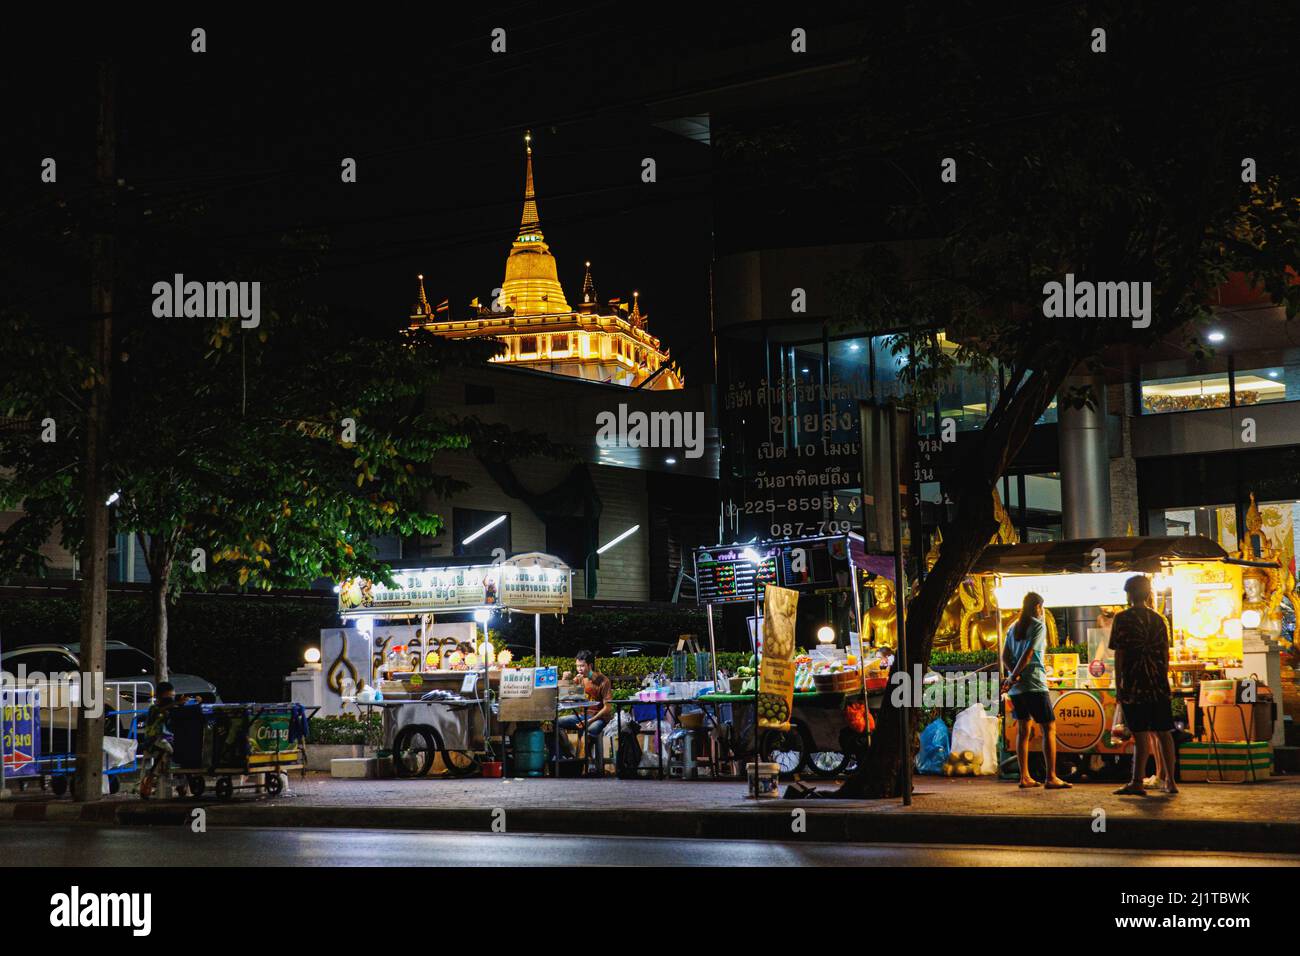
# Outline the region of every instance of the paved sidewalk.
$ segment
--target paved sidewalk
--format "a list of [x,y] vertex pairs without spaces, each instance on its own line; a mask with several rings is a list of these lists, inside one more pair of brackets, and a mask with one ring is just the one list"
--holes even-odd
[[[917,778],[913,807],[904,808],[899,801],[747,799],[744,783],[598,779],[336,780],[322,774],[292,775],[289,793],[274,799],[242,797],[224,804],[206,794],[202,801],[144,802],[125,792],[85,807],[37,793],[18,794],[0,804],[0,820],[189,825],[195,808],[203,806],[211,826],[365,827],[493,832],[494,825],[516,832],[727,838],[790,839],[799,808],[808,839],[862,842],[924,842],[1286,852],[1300,850],[1300,776],[1277,777],[1254,784],[1185,784],[1178,796],[1119,797],[1111,794],[1116,785],[1082,784],[1069,791],[1019,790],[1014,784],[985,779]],[[822,781],[820,791],[835,787]]]

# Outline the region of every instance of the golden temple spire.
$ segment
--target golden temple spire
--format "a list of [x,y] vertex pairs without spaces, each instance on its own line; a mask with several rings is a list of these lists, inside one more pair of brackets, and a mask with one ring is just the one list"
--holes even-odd
[[418,303],[416,309],[416,313],[422,315],[432,315],[432,310],[428,301],[423,283],[423,274],[417,275],[419,294]]
[[526,155],[526,175],[524,205],[518,237],[522,241],[526,236],[535,237],[538,241],[542,238],[537,207],[535,199],[534,177],[532,164],[531,131],[525,133]]
[[582,302],[585,306],[596,302],[596,293],[591,273],[591,262],[586,260],[584,278],[582,288]]
[[637,328],[642,328],[644,325],[644,319],[639,309],[639,291],[634,290],[633,295],[633,305],[630,320],[632,325]]
[[525,135],[526,159],[525,198],[519,231],[507,259],[505,279],[502,284],[501,306],[517,315],[563,314],[571,312],[558,278],[557,267],[541,232],[537,207],[532,164],[531,136],[530,132]]

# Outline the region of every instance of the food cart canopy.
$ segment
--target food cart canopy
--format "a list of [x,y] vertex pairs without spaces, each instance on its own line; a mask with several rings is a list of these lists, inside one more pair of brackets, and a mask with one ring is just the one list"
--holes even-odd
[[372,616],[399,616],[424,613],[470,611],[488,607],[528,613],[565,614],[572,606],[572,570],[556,556],[531,551],[493,564],[393,569],[394,587],[354,577],[342,583],[339,589],[339,614],[345,618]]
[[1019,574],[1092,573],[1099,556],[1096,549],[1104,552],[1104,566],[1107,572],[1152,573],[1159,571],[1164,563],[1175,561],[1226,561],[1230,555],[1217,543],[1202,536],[1172,536],[1168,537],[1133,537],[1091,538],[1009,545],[988,546],[971,573]]

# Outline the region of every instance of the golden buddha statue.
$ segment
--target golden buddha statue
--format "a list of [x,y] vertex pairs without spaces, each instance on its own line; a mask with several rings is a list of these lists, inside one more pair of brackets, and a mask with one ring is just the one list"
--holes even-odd
[[872,591],[874,602],[872,607],[866,612],[864,622],[867,635],[871,644],[878,647],[897,648],[897,627],[894,583],[887,578],[878,577],[868,585]]
[[1270,567],[1244,567],[1242,573],[1242,610],[1253,610],[1260,613],[1264,631],[1279,635],[1282,629],[1282,599],[1293,587],[1288,561],[1284,560],[1269,534],[1264,529],[1265,521],[1252,492],[1246,514],[1245,533],[1241,536],[1235,557],[1246,561],[1271,563]]

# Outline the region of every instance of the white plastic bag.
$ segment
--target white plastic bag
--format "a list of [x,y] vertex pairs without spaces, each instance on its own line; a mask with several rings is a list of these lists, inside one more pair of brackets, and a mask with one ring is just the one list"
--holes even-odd
[[961,753],[968,750],[981,756],[979,774],[984,775],[995,774],[997,769],[997,747],[998,719],[987,714],[982,704],[975,703],[958,714],[954,721],[950,748],[952,752]]
[[132,739],[106,735],[103,740],[104,770],[112,770],[130,765],[136,756],[136,741]]

